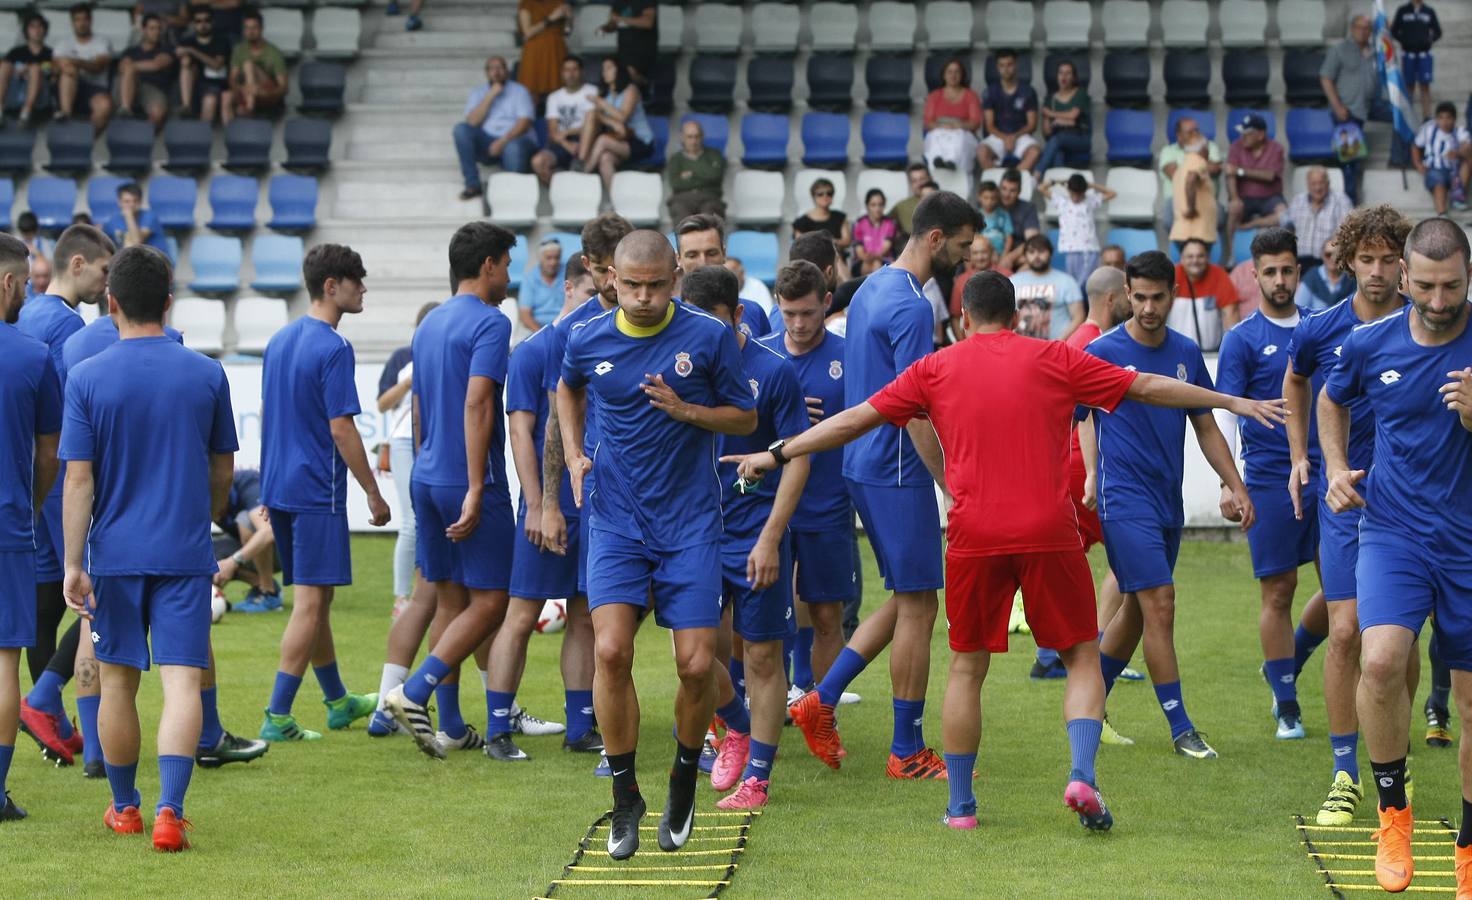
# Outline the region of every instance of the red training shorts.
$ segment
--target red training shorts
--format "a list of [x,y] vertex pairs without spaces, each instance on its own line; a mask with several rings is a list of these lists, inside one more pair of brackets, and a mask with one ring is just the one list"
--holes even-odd
[[950,648],[955,652],[1008,651],[1008,625],[1014,596],[1021,587],[1027,620],[1038,646],[1062,651],[1098,636],[1093,576],[1082,550],[1069,550],[979,557],[951,555],[947,556],[945,603]]
[[1082,462],[1075,459],[1070,465],[1070,494],[1078,522],[1080,535],[1085,553],[1094,545],[1103,543],[1102,527],[1097,512],[1086,507],[1081,502],[1086,474]]

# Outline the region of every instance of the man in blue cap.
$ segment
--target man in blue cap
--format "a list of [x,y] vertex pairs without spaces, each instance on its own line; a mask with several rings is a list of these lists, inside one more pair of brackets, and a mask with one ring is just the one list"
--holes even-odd
[[1238,136],[1230,146],[1224,171],[1228,189],[1228,212],[1224,239],[1221,243],[1221,265],[1228,270],[1234,265],[1233,241],[1235,230],[1252,229],[1278,225],[1288,205],[1283,194],[1283,178],[1285,167],[1285,152],[1282,145],[1268,136],[1268,124],[1262,116],[1254,113],[1246,115],[1236,127]]

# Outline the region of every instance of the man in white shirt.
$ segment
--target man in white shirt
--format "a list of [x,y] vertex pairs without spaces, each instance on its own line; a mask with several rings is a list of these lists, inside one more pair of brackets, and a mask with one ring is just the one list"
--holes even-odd
[[532,169],[544,185],[549,185],[554,171],[568,168],[579,155],[579,138],[585,117],[593,108],[597,92],[596,87],[584,82],[582,62],[576,57],[568,57],[561,65],[562,87],[547,96],[545,110],[548,132],[547,146],[536,153],[531,160]]
[[109,92],[109,78],[114,51],[108,38],[94,35],[92,29],[92,13],[89,6],[76,6],[70,13],[73,36],[58,42],[53,56],[58,72],[58,107],[54,118],[59,121],[71,118],[77,106],[87,109],[96,134],[101,135],[112,113],[112,99]]

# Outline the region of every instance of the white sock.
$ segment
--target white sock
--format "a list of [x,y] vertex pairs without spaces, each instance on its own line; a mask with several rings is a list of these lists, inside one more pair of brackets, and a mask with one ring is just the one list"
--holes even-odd
[[406,681],[409,671],[407,667],[386,663],[383,667],[378,695],[378,709],[382,710],[384,706],[384,699],[387,693],[397,686],[401,685]]
[[488,670],[481,669],[483,670],[479,670],[480,677],[483,684],[483,688],[487,693],[489,690],[489,675]]

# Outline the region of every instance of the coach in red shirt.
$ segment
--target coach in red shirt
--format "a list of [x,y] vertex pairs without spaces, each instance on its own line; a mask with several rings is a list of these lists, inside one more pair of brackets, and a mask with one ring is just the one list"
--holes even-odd
[[944,449],[946,488],[954,500],[948,527],[946,611],[952,657],[943,712],[943,739],[951,797],[944,823],[955,828],[976,827],[972,776],[980,731],[980,693],[992,653],[1006,652],[1009,612],[1019,586],[1036,643],[1059,650],[1068,671],[1064,702],[1073,766],[1064,799],[1088,829],[1108,829],[1113,819],[1097,789],[1094,767],[1104,705],[1092,576],[1084,552],[1069,487],[1071,428],[1078,405],[1112,410],[1124,399],[1177,408],[1221,407],[1271,426],[1285,417],[1283,400],[1255,401],[1232,397],[1172,379],[1124,370],[1066,344],[1015,335],[1017,312],[1012,282],[994,272],[980,272],[967,282],[963,298],[964,341],[917,361],[871,398],[762,453],[722,459],[739,463],[741,476],[752,480],[798,456],[838,447],[887,422],[902,428],[911,418],[929,417]]

